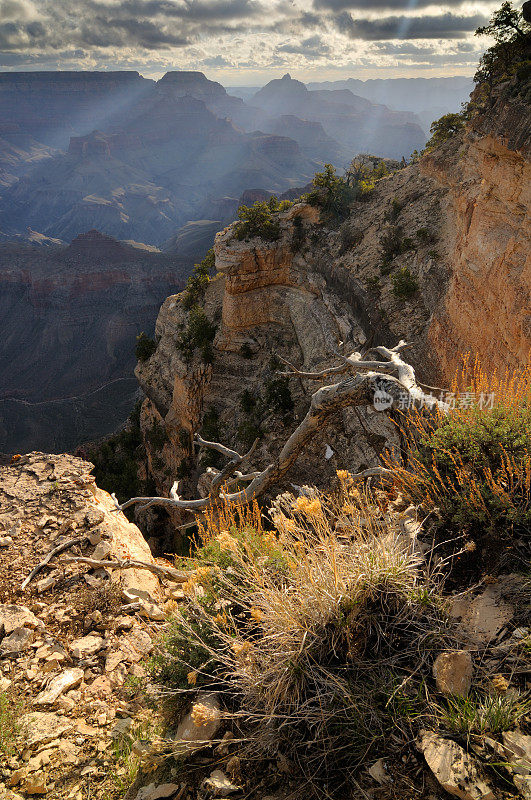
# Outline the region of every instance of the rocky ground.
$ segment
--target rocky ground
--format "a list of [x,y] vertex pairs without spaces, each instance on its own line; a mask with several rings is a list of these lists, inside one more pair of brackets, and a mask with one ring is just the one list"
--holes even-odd
[[[115,510],[111,496],[97,488],[90,473],[91,465],[77,458],[34,453],[18,458],[0,470],[0,800],[14,800],[36,796],[61,799],[141,800],[209,798],[233,796],[278,800],[296,796],[300,786],[289,762],[279,754],[259,772],[240,760],[238,743],[224,723],[218,696],[199,692],[194,704],[177,725],[177,719],[164,728],[156,692],[149,682],[145,663],[164,630],[168,616],[186,598],[181,585],[188,576],[163,559],[154,560],[138,528]],[[415,743],[389,737],[388,756],[370,764],[360,777],[360,798],[379,800],[414,798],[440,799],[448,794],[468,800],[531,796],[531,736],[525,734],[530,719],[524,715],[518,727],[496,736],[472,736],[465,751],[463,738],[425,731]],[[459,620],[465,645],[461,651],[441,653],[434,664],[434,679],[441,696],[450,692],[466,695],[475,684],[497,676],[500,692],[515,684],[525,690],[528,665],[521,649],[529,639],[525,581],[512,575],[486,580],[471,592],[452,599],[452,614]],[[174,569],[174,575],[159,577],[147,569],[113,568],[117,560],[140,561],[162,571]],[[404,531],[414,538],[420,529],[410,512],[404,512]],[[183,756],[193,757],[184,770]],[[51,553],[49,562],[34,572]]]

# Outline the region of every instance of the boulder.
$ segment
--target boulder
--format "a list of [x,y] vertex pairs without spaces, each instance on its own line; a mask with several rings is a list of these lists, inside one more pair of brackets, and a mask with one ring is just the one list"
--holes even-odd
[[23,606],[15,605],[0,604],[0,636],[9,634],[16,629],[23,627],[34,629],[43,628],[43,623],[27,608]]
[[9,635],[4,638],[0,644],[0,657],[15,656],[28,649],[32,644],[34,637],[34,632],[28,628],[24,627],[20,627],[13,630]]
[[26,714],[22,717],[21,722],[25,735],[26,743],[29,748],[33,747],[37,745],[41,746],[61,737],[64,734],[71,730],[73,724],[63,717],[60,717],[52,712],[31,712]]
[[433,672],[437,687],[440,692],[446,695],[454,695],[466,697],[471,687],[473,671],[473,667],[471,655],[468,650],[457,650],[453,651],[446,651],[440,654],[436,659],[433,666]]
[[73,656],[78,659],[81,659],[89,657],[95,654],[104,647],[105,642],[103,638],[95,635],[88,635],[79,639],[78,639],[71,643],[70,650]]
[[452,740],[445,739],[437,734],[431,732],[422,734],[420,748],[431,771],[441,786],[450,794],[463,800],[495,800],[495,796],[487,783],[480,773],[475,763],[462,747]]

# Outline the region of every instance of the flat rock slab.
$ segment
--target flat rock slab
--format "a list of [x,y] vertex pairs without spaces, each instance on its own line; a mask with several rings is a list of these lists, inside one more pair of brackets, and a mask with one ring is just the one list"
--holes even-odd
[[72,729],[72,723],[64,717],[60,717],[52,712],[31,712],[21,717],[21,723],[25,733],[26,744],[29,748],[39,745],[44,745],[51,741],[60,737]]
[[16,605],[0,604],[0,634],[8,635],[16,629],[23,627],[34,629],[43,628],[43,624],[27,607]]
[[422,735],[420,748],[432,773],[442,787],[450,794],[463,800],[495,800],[495,796],[489,786],[481,775],[475,763],[462,747],[452,740],[445,739],[434,733],[426,733]]

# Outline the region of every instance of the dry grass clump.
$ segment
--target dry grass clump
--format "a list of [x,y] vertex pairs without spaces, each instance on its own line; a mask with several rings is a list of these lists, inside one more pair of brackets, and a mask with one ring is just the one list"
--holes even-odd
[[[180,654],[184,692],[203,684],[225,692],[226,706],[254,756],[267,757],[280,752],[292,760],[318,792],[333,779],[334,792],[342,792],[358,768],[393,734],[405,743],[413,734],[413,730],[429,712],[426,683],[434,653],[455,641],[445,617],[434,581],[426,573],[423,560],[399,531],[398,521],[379,508],[372,498],[355,490],[348,472],[339,472],[340,490],[330,498],[310,490],[307,497],[280,496],[270,511],[275,530],[263,531],[262,521],[254,518],[261,535],[249,525],[241,527],[240,512],[225,508],[221,529],[218,521],[204,533],[206,540],[189,591],[190,601],[185,612],[173,622],[173,636],[188,641],[188,650]],[[191,665],[186,655],[193,652],[195,663]],[[196,653],[202,653],[202,664],[197,664]],[[220,566],[220,555],[228,559]]]
[[487,533],[506,539],[519,534],[528,535],[531,525],[531,365],[502,375],[485,373],[478,361],[472,364],[466,358],[454,381],[449,398],[455,405],[448,413],[428,416],[418,411],[407,412],[402,430],[409,443],[411,451],[406,468],[390,464],[394,471],[397,487],[408,499],[430,511],[436,510],[442,528],[471,536],[471,546]]

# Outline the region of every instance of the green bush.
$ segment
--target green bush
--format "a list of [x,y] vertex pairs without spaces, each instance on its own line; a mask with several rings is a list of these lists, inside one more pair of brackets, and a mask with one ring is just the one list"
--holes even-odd
[[314,188],[306,197],[308,203],[320,208],[324,218],[329,221],[340,221],[349,215],[351,204],[362,194],[362,190],[359,186],[353,187],[348,184],[346,180],[338,176],[334,167],[330,164],[325,164],[324,171],[315,175],[312,181]]
[[494,12],[488,24],[477,29],[475,33],[480,36],[487,35],[494,38],[494,44],[486,50],[480,61],[479,68],[474,77],[478,88],[473,96],[473,101],[469,104],[471,110],[491,98],[494,87],[505,81],[512,81],[510,93],[517,96],[528,97],[530,92],[529,43],[531,31],[531,24],[525,20],[521,9],[516,8],[509,2],[503,2],[499,9]]
[[141,332],[136,338],[135,357],[140,361],[147,361],[155,352],[157,348],[157,343],[143,332]]
[[449,113],[444,115],[439,119],[433,122],[430,127],[431,138],[428,141],[424,152],[429,152],[445,141],[453,137],[464,128],[466,116],[462,113]]
[[213,247],[207,253],[205,257],[199,264],[195,264],[193,270],[192,275],[188,278],[186,286],[184,291],[182,303],[184,308],[189,311],[195,306],[200,304],[203,301],[207,286],[210,280],[210,276],[215,266],[215,257]]
[[212,344],[214,340],[217,328],[208,318],[203,309],[199,306],[195,305],[190,310],[186,327],[183,326],[177,340],[177,346],[180,351],[187,362],[191,361],[196,350],[200,350],[202,359],[206,363],[211,363],[214,357]]
[[244,358],[249,360],[253,358],[254,357],[254,353],[252,348],[248,342],[244,342],[241,347],[240,350],[240,355]]
[[399,255],[414,247],[413,241],[408,237],[404,237],[402,226],[394,225],[389,228],[382,236],[380,240],[381,251],[381,265],[380,267],[382,274],[389,274],[393,260]]
[[267,201],[257,201],[254,205],[250,207],[242,205],[238,210],[238,216],[240,221],[235,225],[235,235],[238,240],[248,240],[255,237],[259,237],[268,241],[275,241],[279,239],[280,235],[280,222],[276,215],[280,212],[285,211],[293,205],[291,201],[280,201],[274,196]]
[[289,379],[286,377],[279,377],[266,380],[265,385],[265,402],[267,407],[274,412],[280,413],[284,413],[293,411],[294,405],[289,385]]
[[425,227],[422,227],[416,230],[416,236],[421,244],[428,244],[436,242],[436,237],[434,233]]
[[398,298],[403,299],[408,299],[419,290],[419,284],[417,280],[407,267],[404,267],[391,277],[393,294]]
[[487,386],[478,368],[471,378],[466,377],[460,383],[469,387],[457,397],[455,407],[435,420],[420,427],[415,435],[408,469],[398,472],[404,495],[436,511],[441,529],[455,533],[465,531],[476,542],[491,533],[496,533],[496,541],[500,546],[517,531],[528,537],[531,526],[531,394],[528,370],[521,370]]

